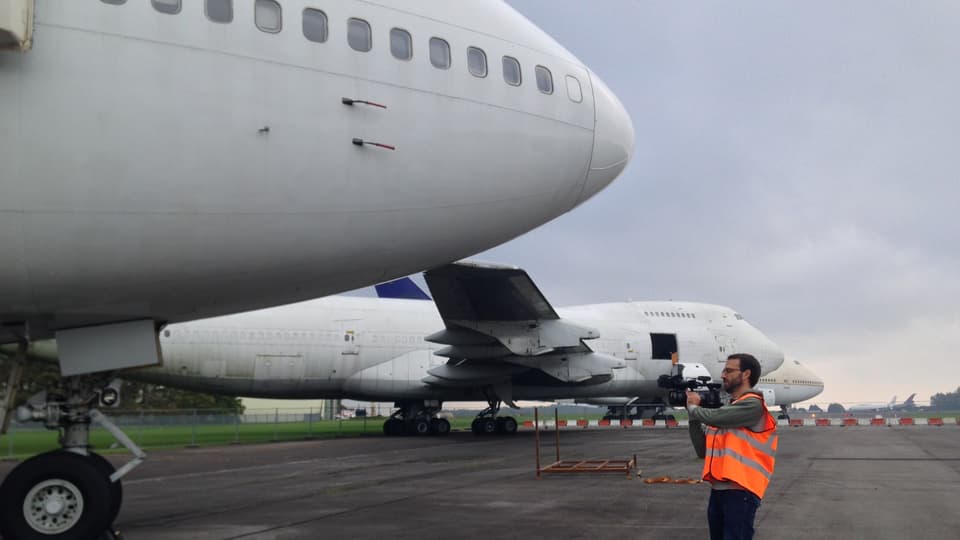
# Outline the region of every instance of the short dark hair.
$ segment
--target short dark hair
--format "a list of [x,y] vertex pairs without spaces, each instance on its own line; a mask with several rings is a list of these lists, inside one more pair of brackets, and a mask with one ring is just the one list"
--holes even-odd
[[751,373],[749,379],[751,387],[754,387],[758,383],[761,376],[761,367],[759,362],[753,355],[744,353],[738,353],[728,356],[727,360],[738,360],[741,371],[750,370]]

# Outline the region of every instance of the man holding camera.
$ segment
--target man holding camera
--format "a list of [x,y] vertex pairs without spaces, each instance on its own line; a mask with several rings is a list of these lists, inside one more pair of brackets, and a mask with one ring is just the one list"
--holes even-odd
[[751,539],[754,532],[753,524],[755,515],[773,472],[778,439],[776,432],[776,422],[767,410],[761,394],[752,390],[759,380],[761,373],[759,362],[751,354],[734,354],[729,356],[722,372],[723,390],[731,395],[730,404],[716,409],[700,408],[701,397],[695,392],[687,392],[687,405],[690,422],[690,433],[698,454],[704,458],[703,479],[710,482],[712,487],[708,510],[708,520],[711,540]]

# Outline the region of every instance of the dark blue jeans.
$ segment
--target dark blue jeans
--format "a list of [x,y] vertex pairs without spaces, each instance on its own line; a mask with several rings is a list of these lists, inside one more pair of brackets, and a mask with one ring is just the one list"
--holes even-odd
[[737,489],[735,490],[712,490],[708,506],[708,521],[711,540],[748,540],[753,538],[754,530],[753,524],[756,512],[760,505],[760,499],[753,494],[747,491]]

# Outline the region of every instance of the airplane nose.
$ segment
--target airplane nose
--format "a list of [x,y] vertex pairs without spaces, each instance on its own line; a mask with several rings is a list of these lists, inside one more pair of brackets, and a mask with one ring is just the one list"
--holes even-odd
[[591,162],[582,195],[579,202],[582,203],[609,185],[626,167],[632,157],[634,146],[634,128],[628,113],[620,101],[599,77],[591,72],[591,79],[593,83],[595,106],[595,123],[594,144]]

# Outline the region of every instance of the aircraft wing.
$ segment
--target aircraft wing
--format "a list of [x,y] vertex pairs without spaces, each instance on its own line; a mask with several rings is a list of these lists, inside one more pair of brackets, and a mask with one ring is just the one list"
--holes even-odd
[[595,329],[561,319],[525,271],[517,267],[467,262],[458,262],[425,272],[426,281],[446,328],[429,336],[425,340],[446,346],[434,353],[450,359],[446,364],[430,370],[425,383],[442,386],[450,385],[457,386],[488,384],[494,386],[508,384],[514,377],[535,369],[564,384],[597,384],[611,380],[614,370],[625,366],[621,359],[593,351],[584,341],[599,338],[599,332]]

